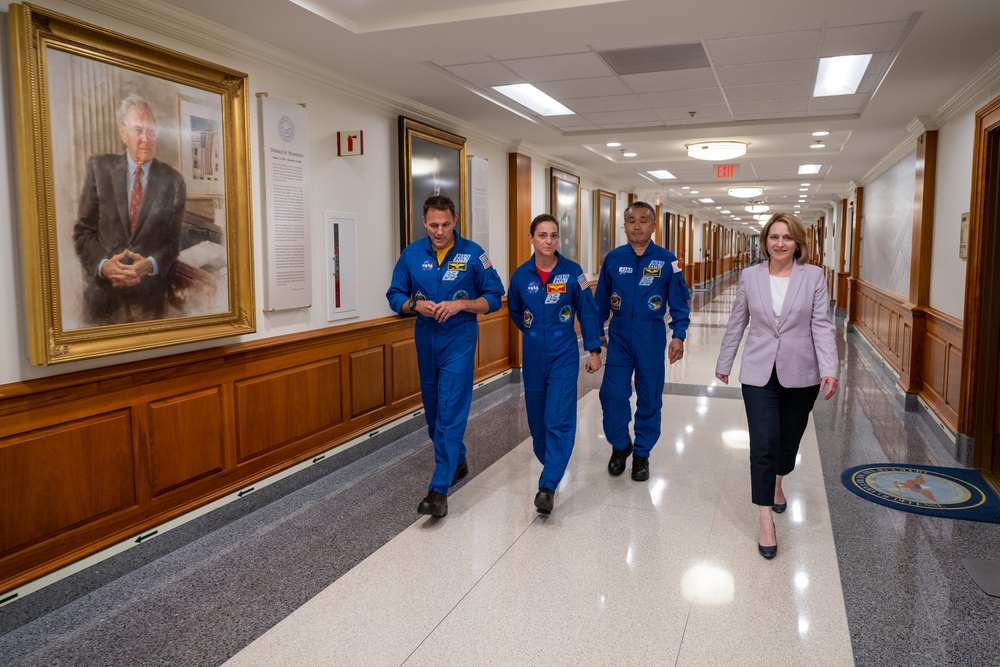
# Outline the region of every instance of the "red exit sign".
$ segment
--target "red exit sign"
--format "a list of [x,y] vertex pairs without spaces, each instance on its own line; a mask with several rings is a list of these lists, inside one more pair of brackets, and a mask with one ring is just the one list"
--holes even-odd
[[716,177],[718,179],[734,179],[739,177],[739,164],[719,164],[715,165]]

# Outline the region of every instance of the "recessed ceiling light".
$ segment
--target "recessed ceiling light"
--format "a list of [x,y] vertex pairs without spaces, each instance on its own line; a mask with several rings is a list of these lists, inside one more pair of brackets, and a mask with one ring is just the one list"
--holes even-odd
[[823,140],[817,140],[809,146],[813,149],[825,148],[826,144],[821,141]]
[[830,135],[828,131],[817,131],[812,133],[812,136],[817,137],[821,137]]
[[853,55],[821,58],[813,93],[815,97],[855,94],[873,54]]
[[714,199],[707,197],[705,198],[699,198],[698,201],[702,203],[708,204],[709,203],[714,203]]
[[819,174],[822,165],[818,164],[806,164],[798,166],[798,175]]
[[528,108],[543,116],[574,115],[573,111],[532,85],[528,83],[499,86],[494,86],[493,89]]
[[802,192],[807,192],[808,190],[808,188],[802,187],[804,188],[799,188],[799,191]]
[[803,187],[808,187],[812,184],[810,183],[800,183],[800,186]]
[[750,142],[740,141],[719,140],[721,141],[707,141],[685,144],[689,157],[703,160],[714,161],[723,161],[736,158],[746,154]]
[[682,186],[681,190],[690,190],[690,186]]
[[[732,212],[729,210],[721,210],[720,213],[729,215]],[[716,208],[720,208],[722,207],[718,207]]]
[[795,203],[794,208],[801,208],[801,205],[800,204],[796,204]]
[[637,153],[635,152],[627,151],[623,151],[623,157],[636,157]]
[[658,170],[651,170],[646,172],[658,179],[663,180],[675,179],[676,177],[670,172],[664,169]]
[[618,142],[609,142],[605,144],[608,147],[620,147],[622,143]]

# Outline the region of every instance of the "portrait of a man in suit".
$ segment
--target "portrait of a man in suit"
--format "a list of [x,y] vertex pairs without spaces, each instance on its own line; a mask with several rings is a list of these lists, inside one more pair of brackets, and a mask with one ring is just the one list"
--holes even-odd
[[165,312],[181,247],[181,236],[185,210],[186,190],[184,178],[176,169],[157,159],[157,124],[151,105],[134,93],[122,100],[116,114],[117,131],[123,145],[121,153],[92,155],[88,158],[77,218],[73,230],[73,245],[84,270],[83,319],[89,325],[98,326],[162,319]]

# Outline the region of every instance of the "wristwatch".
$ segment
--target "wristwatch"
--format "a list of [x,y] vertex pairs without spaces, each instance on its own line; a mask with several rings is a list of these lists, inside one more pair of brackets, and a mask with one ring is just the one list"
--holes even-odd
[[408,303],[409,309],[410,309],[412,313],[416,314],[416,306],[417,300],[416,295],[412,296]]

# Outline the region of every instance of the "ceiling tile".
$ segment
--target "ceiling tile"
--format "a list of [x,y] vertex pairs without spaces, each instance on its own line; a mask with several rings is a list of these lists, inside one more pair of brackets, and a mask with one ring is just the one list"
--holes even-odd
[[824,34],[820,56],[823,57],[880,52],[890,52],[896,49],[907,26],[907,21],[899,21],[850,26],[827,28]]
[[483,87],[523,83],[523,78],[496,62],[485,62],[483,63],[459,65],[446,67],[449,72],[475,85]]
[[716,69],[723,86],[786,82],[791,81],[814,81],[817,70],[817,62],[815,58],[720,67]]
[[716,40],[708,40],[707,49],[714,66],[718,67],[743,64],[774,62],[789,60],[811,59],[818,56],[822,31],[818,30],[811,30],[769,34]]
[[589,115],[595,112],[602,112],[620,110],[644,110],[648,108],[647,104],[634,95],[616,95],[597,97],[578,98],[570,100],[565,100],[565,104],[576,113]]
[[726,87],[725,92],[730,103],[776,99],[808,99],[812,93],[813,85],[811,81],[801,81],[799,82],[730,86]]
[[566,54],[544,57],[515,59],[502,61],[504,65],[525,78],[528,82],[552,81],[562,79],[587,78],[613,75],[614,73],[602,59],[593,52]]
[[622,80],[636,93],[647,93],[683,89],[696,89],[713,87],[717,85],[715,76],[710,68],[702,68],[693,70],[686,70],[628,75],[621,76]]
[[642,94],[638,96],[651,107],[681,107],[692,108],[714,104],[723,104],[724,100],[721,91],[717,88],[706,88],[702,89],[667,91]]
[[627,86],[616,76],[604,76],[606,77],[583,78],[560,81],[547,81],[535,83],[536,87],[542,90],[551,96],[561,101],[584,97],[593,97],[631,93]]

